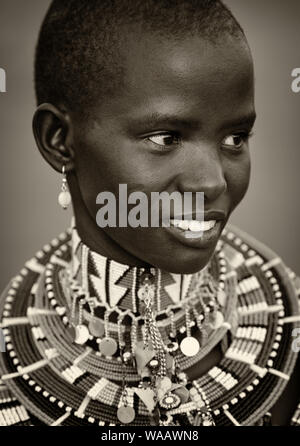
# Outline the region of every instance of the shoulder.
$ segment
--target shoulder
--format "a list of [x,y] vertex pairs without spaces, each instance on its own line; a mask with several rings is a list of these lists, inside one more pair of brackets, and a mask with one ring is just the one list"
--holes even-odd
[[235,269],[243,268],[244,266],[249,267],[256,265],[258,270],[264,273],[266,278],[271,277],[271,274],[276,273],[277,277],[289,290],[295,299],[299,297],[300,287],[300,278],[285,262],[278,253],[264,243],[245,231],[233,225],[227,225],[222,235],[221,240],[223,244],[223,249],[228,260]]
[[[223,232],[220,242],[226,260],[236,274],[237,306],[238,320],[237,327],[233,341],[226,354],[227,358],[248,364],[253,372],[257,374],[256,384],[261,386],[260,392],[264,397],[264,408],[271,409],[278,398],[283,392],[295,368],[299,349],[294,347],[296,343],[294,337],[300,332],[300,318],[299,301],[300,281],[298,276],[288,267],[280,256],[265,244],[239,228],[229,224]],[[245,425],[251,425],[262,412],[260,407],[256,412],[243,421]],[[250,356],[240,349],[241,341],[247,337],[249,350],[253,352]]]
[[35,255],[24,264],[22,268],[10,281],[2,292],[0,298],[0,426],[25,425],[35,425],[40,423],[36,416],[32,414],[30,407],[32,406],[30,397],[26,396],[17,382],[13,379],[16,375],[26,377],[27,375],[20,374],[20,363],[16,350],[21,354],[30,351],[30,355],[36,355],[36,361],[41,360],[37,351],[28,349],[29,345],[24,343],[30,334],[30,310],[32,306],[32,297],[35,295],[40,279],[44,277],[45,268],[51,257],[60,252],[64,255],[70,256],[70,230],[67,230],[49,243],[45,244]]
[[[250,293],[249,298],[253,312],[256,306],[258,310],[263,308],[267,311],[266,305],[275,311],[277,309],[278,316],[283,318],[282,325],[285,326],[289,325],[290,328],[300,327],[300,278],[290,267],[286,265],[280,255],[263,243],[244,231],[237,227],[232,225],[228,225],[222,234],[220,242],[222,245],[222,250],[226,259],[232,270],[236,273],[237,279],[237,291],[238,297],[245,305],[245,294]],[[253,305],[256,305],[253,310]]]
[[[4,380],[0,379],[0,426],[27,425],[31,425],[30,415],[23,404],[19,402],[16,396],[6,384]],[[5,367],[1,366],[1,363],[10,356],[7,350],[6,345],[10,343],[11,339],[9,335],[10,334],[3,321],[3,314],[6,310],[5,309],[10,304],[7,300],[8,293],[11,288],[12,279],[3,291],[0,298],[0,312],[1,316],[0,321],[0,373],[2,379],[2,373],[6,371]],[[13,361],[12,356],[9,360]]]

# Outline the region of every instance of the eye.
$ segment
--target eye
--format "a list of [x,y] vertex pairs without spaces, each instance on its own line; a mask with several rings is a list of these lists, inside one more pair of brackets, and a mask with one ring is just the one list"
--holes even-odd
[[240,133],[229,135],[223,139],[222,144],[223,147],[232,149],[241,149],[243,146],[249,139],[252,135],[248,132],[242,132],[244,133]]
[[161,147],[162,148],[171,148],[171,146],[179,144],[180,140],[179,136],[175,134],[169,133],[160,133],[162,134],[158,134],[147,137],[146,139]]

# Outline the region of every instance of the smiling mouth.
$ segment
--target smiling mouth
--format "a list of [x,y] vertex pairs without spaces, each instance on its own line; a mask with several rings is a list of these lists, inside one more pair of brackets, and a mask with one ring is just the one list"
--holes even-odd
[[199,239],[204,241],[210,239],[214,237],[218,231],[219,227],[216,220],[201,221],[193,220],[171,220],[170,223],[171,225],[182,233],[186,239]]
[[180,220],[174,219],[170,219],[169,222],[170,223],[169,230],[180,241],[189,246],[201,248],[205,248],[210,246],[219,238],[222,227],[222,220],[212,220],[200,221],[188,219]]
[[200,233],[209,231],[216,226],[217,221],[215,220],[204,221],[190,220],[177,220],[173,219],[175,220],[170,220],[171,226],[178,228],[184,231],[187,231],[187,233]]

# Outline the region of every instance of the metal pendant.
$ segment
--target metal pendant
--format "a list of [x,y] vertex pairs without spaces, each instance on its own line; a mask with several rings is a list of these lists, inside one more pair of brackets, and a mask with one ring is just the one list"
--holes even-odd
[[180,349],[183,354],[188,357],[190,357],[194,356],[198,353],[200,349],[200,345],[197,339],[191,336],[188,336],[181,341],[180,345]]
[[71,327],[70,325],[67,329],[67,331],[69,335],[72,340],[72,342],[75,342],[76,336],[76,331],[75,327],[71,325]]
[[90,334],[88,328],[84,325],[79,325],[75,327],[75,343],[81,345],[85,344],[89,338]]
[[103,336],[105,332],[104,325],[99,319],[94,318],[93,317],[89,323],[89,330],[92,336],[100,338],[103,337]]
[[99,345],[99,349],[102,354],[106,356],[113,356],[116,352],[118,348],[118,345],[116,341],[112,338],[107,337],[102,339]]
[[156,403],[156,397],[155,393],[151,388],[147,387],[148,388],[134,388],[135,393],[137,394],[140,399],[145,405],[150,413],[152,413],[155,407]]
[[155,293],[152,287],[144,286],[139,289],[137,294],[139,299],[144,302],[146,299],[151,300],[153,300],[155,295]]
[[138,341],[135,347],[134,355],[135,353],[135,359],[137,366],[137,371],[140,376],[143,370],[146,366],[155,356],[155,351],[149,349],[145,349],[142,341]]
[[225,291],[221,289],[219,289],[217,293],[217,299],[219,304],[223,307],[225,306],[227,298]]
[[182,387],[175,389],[173,392],[180,397],[181,403],[182,404],[186,403],[189,399],[190,393],[189,395],[189,391],[186,388],[182,386]]
[[172,386],[172,382],[170,378],[166,376],[162,378],[159,378],[157,381],[157,396],[160,401],[164,396],[170,392]]
[[117,416],[119,421],[124,424],[128,424],[132,422],[135,418],[135,411],[132,407],[126,406],[120,406],[117,412]]
[[224,317],[222,313],[219,311],[218,311],[213,315],[212,320],[210,323],[211,328],[213,328],[215,330],[221,327],[224,321]]

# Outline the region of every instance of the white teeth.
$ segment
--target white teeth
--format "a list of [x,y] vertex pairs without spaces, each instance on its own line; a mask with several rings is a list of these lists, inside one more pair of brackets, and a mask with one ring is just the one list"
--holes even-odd
[[183,221],[179,221],[178,227],[184,230],[188,230],[189,228],[189,221],[187,220],[181,220]]
[[197,221],[191,221],[189,224],[189,228],[187,228],[191,231],[192,231],[196,232],[201,231],[203,230],[203,226],[201,222]]
[[171,221],[173,225],[173,226],[178,227],[181,222],[181,220],[171,220]]
[[174,227],[178,227],[183,230],[188,230],[193,232],[206,231],[210,230],[211,229],[215,226],[216,222],[215,220],[206,221],[186,220],[171,220],[171,222]]

